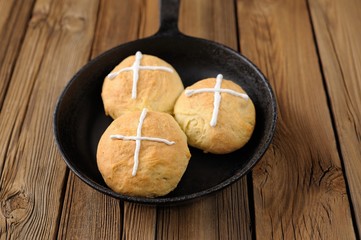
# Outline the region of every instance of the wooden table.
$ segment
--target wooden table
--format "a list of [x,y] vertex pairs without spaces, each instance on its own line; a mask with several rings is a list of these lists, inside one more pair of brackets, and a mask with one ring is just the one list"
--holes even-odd
[[186,34],[216,41],[239,51],[257,64],[268,78],[276,94],[279,108],[279,118],[276,134],[270,149],[249,175],[218,193],[184,205],[169,207],[155,207],[123,202],[104,195],[90,188],[68,170],[54,142],[52,129],[53,113],[56,101],[63,88],[75,72],[92,58],[115,45],[154,34],[158,27],[158,0],[0,0],[0,209],[0,239],[241,239],[360,239],[361,220],[361,0],[181,0],[179,27]]

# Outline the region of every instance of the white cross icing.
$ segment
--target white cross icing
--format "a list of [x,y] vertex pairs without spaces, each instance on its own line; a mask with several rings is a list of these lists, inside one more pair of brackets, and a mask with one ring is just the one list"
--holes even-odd
[[212,118],[210,122],[210,127],[215,127],[217,123],[218,114],[220,105],[221,98],[221,94],[219,93],[226,93],[239,97],[241,97],[247,100],[249,99],[248,95],[244,93],[240,93],[230,89],[222,89],[221,87],[223,76],[222,74],[218,74],[216,79],[216,83],[214,88],[205,88],[197,89],[185,90],[185,94],[189,97],[195,94],[202,93],[208,93],[206,92],[214,93],[214,100],[213,104],[214,106],[212,114]]
[[142,53],[138,50],[135,55],[135,60],[132,66],[123,68],[115,72],[113,72],[107,75],[108,78],[112,80],[122,72],[128,71],[132,71],[133,72],[133,76],[132,95],[132,99],[136,99],[137,95],[137,85],[139,77],[139,70],[158,70],[162,71],[173,72],[173,69],[168,67],[162,66],[141,66]]
[[132,176],[135,176],[138,168],[139,162],[139,155],[141,143],[142,139],[143,140],[158,142],[164,143],[168,145],[171,145],[176,143],[174,141],[170,141],[166,139],[154,137],[146,137],[141,135],[142,126],[147,113],[147,109],[145,108],[144,108],[140,116],[138,125],[137,130],[137,135],[135,136],[114,135],[110,135],[111,140],[112,139],[131,140],[136,141],[136,145],[134,153],[134,163],[133,167]]

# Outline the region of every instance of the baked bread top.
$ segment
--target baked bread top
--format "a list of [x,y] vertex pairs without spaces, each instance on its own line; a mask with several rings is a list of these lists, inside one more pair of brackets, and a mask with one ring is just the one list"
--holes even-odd
[[141,111],[144,107],[150,110],[171,113],[173,112],[173,107],[177,98],[184,88],[181,80],[177,72],[171,65],[159,58],[154,56],[142,54],[139,50],[134,56],[130,56],[124,60],[111,71],[104,80],[101,94],[106,115],[110,116],[114,119],[127,112],[136,111]]
[[185,171],[191,156],[187,144],[186,136],[182,131],[177,123],[171,115],[164,113],[144,110],[124,114],[112,122],[102,136],[99,142],[97,152],[97,161],[98,167],[107,185],[116,192],[127,195],[132,196],[153,197],[165,195],[174,189],[177,185]]
[[175,118],[187,136],[189,145],[203,150],[210,153],[221,154],[229,153],[238,149],[245,145],[252,135],[255,125],[256,118],[255,115],[255,108],[252,101],[241,87],[233,82],[228,80],[224,80],[220,73],[216,78],[210,78],[199,81],[187,88],[179,97],[174,108],[174,114]]

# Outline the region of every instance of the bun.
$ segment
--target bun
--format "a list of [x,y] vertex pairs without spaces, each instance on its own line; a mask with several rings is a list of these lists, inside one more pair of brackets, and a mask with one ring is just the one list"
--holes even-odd
[[144,108],[155,111],[165,112],[171,114],[173,111],[173,107],[177,98],[184,88],[181,80],[175,69],[168,63],[157,57],[149,55],[143,55],[138,51],[135,56],[130,56],[117,65],[104,80],[101,94],[106,115],[110,116],[114,119],[127,112],[140,111]]
[[[149,113],[145,108],[142,112],[138,111],[124,114],[112,122],[102,136],[99,142],[97,152],[97,164],[105,182],[115,192],[131,196],[153,197],[165,195],[174,189],[177,185],[185,171],[191,156],[187,144],[186,136],[182,131],[177,123],[171,115],[165,113],[149,111]],[[139,136],[142,138],[152,137],[157,139],[141,139],[139,142],[139,156],[136,160],[136,142],[134,138]],[[139,128],[141,132],[138,136]]]
[[[218,75],[217,78],[209,78],[200,81],[187,88],[179,97],[175,105],[174,110],[175,118],[188,138],[188,144],[192,146],[203,150],[210,153],[221,154],[229,153],[240,148],[246,144],[252,135],[255,125],[255,108],[250,98],[246,95],[244,90],[238,85],[228,80],[222,80],[223,75]],[[221,92],[219,102],[219,110],[216,116],[216,124],[211,127],[211,122],[214,114],[215,104],[215,96],[214,89],[218,80],[218,87],[222,89],[228,89],[227,92]],[[234,92],[241,93],[238,97]],[[233,91],[234,95],[228,92]],[[200,93],[198,89],[203,89]]]

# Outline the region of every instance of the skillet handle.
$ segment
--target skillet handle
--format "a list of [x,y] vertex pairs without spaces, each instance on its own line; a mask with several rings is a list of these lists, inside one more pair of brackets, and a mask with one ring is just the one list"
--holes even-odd
[[176,35],[180,33],[178,27],[179,4],[179,0],[159,0],[160,4],[160,27],[156,35]]

